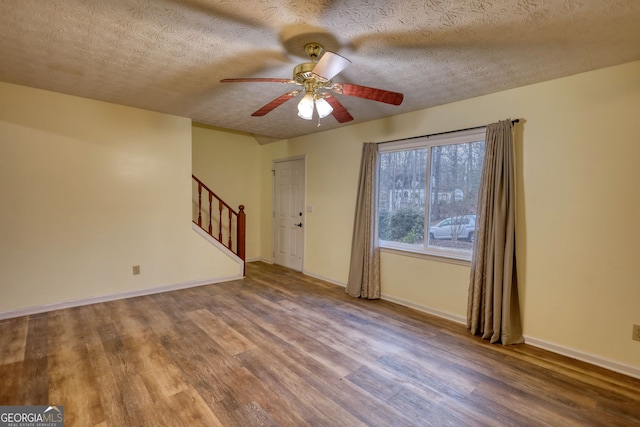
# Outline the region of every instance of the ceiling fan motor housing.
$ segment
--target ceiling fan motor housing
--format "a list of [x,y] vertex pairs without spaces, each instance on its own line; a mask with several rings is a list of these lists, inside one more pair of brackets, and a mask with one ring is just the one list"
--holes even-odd
[[[311,42],[304,45],[304,50],[311,59],[311,62],[302,63],[293,68],[293,80],[300,84],[304,85],[311,79],[315,84],[317,80],[311,73],[317,64],[317,59],[321,56],[324,51],[324,47],[319,43],[315,42]],[[317,86],[321,87],[322,85]]]
[[317,63],[312,62],[308,62],[304,63],[298,65],[294,67],[293,74],[293,79],[298,83],[303,84],[312,77],[312,71]]

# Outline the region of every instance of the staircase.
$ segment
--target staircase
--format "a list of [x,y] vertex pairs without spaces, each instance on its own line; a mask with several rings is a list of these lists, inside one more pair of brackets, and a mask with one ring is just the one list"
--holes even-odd
[[194,175],[192,175],[193,183],[193,194],[197,196],[197,201],[194,196],[193,204],[193,222],[214,239],[245,262],[246,217],[244,210],[244,205],[240,205],[237,212],[219,197],[200,180]]

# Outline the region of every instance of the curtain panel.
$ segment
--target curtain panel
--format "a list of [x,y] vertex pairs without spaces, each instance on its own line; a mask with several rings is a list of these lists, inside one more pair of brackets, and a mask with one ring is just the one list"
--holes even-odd
[[350,296],[368,299],[380,299],[380,252],[378,247],[376,206],[377,194],[377,171],[378,145],[374,143],[365,143],[363,146],[356,205],[349,274],[346,291]]
[[505,345],[523,342],[517,283],[515,243],[515,159],[513,135],[513,125],[510,119],[486,126],[486,150],[478,201],[478,220],[476,226],[474,248],[472,258],[467,311],[467,325],[473,335],[479,334],[492,343],[500,342]]

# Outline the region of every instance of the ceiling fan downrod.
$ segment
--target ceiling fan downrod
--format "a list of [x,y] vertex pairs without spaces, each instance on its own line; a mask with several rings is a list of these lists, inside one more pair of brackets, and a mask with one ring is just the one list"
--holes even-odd
[[307,81],[313,79],[312,72],[317,64],[316,61],[324,51],[323,45],[315,42],[305,44],[304,50],[310,58],[312,62],[305,62],[294,67],[293,74],[293,80],[298,83],[306,86]]
[[315,42],[310,42],[312,43],[307,43],[304,47],[304,49],[308,56],[311,58],[312,62],[321,56],[324,51],[324,47],[319,43]]

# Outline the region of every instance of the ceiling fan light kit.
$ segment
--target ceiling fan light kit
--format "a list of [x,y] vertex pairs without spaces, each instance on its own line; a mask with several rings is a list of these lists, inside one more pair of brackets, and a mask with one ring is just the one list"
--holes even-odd
[[306,120],[312,120],[313,116],[314,108],[315,108],[317,112],[320,120],[326,117],[333,112],[333,107],[322,97],[318,97],[309,93],[307,93],[298,104],[298,116]]
[[318,114],[321,119],[326,117],[330,114],[332,113],[333,109],[329,103],[323,98],[318,98],[320,99],[315,100],[315,104]]
[[313,116],[314,107],[314,103],[313,94],[307,93],[298,104],[298,116],[306,120],[312,120]]
[[[305,95],[298,104],[298,116],[306,120],[312,120],[316,110],[320,119],[325,118],[331,113],[339,123],[350,122],[354,118],[331,92],[343,95],[357,97],[393,105],[400,105],[403,100],[403,94],[369,87],[346,83],[333,83],[332,79],[350,65],[351,61],[341,55],[325,50],[321,44],[314,42],[305,44],[304,50],[310,58],[311,62],[302,63],[294,67],[292,80],[273,78],[236,78],[220,80],[224,83],[253,82],[278,82],[303,86]],[[302,92],[301,90],[294,90],[278,97],[256,111],[251,116],[263,116]],[[319,58],[318,63],[314,62]]]

